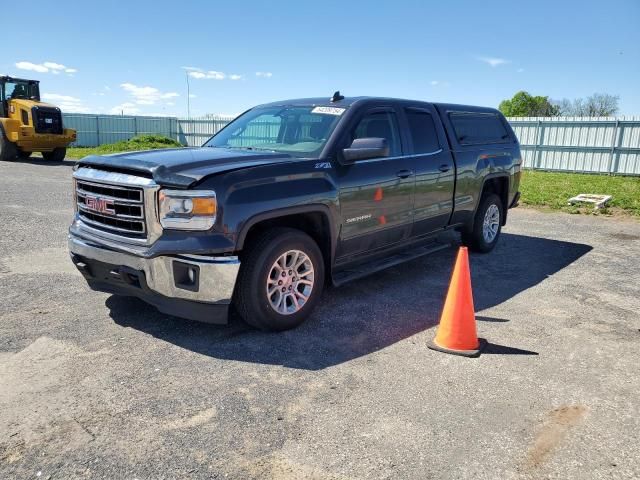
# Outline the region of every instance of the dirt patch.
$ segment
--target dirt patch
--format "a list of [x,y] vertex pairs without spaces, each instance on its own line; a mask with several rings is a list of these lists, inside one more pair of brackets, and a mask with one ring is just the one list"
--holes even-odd
[[277,452],[276,453],[259,458],[257,460],[238,464],[242,467],[239,471],[246,478],[254,478],[280,480],[347,480],[344,476],[326,471],[311,465],[305,465],[292,460]]
[[562,442],[571,428],[579,424],[582,420],[587,410],[586,406],[578,405],[572,406],[563,406],[551,411],[548,415],[541,427],[528,454],[526,462],[527,467],[532,468],[539,468],[553,452]]
[[620,233],[616,233],[610,234],[611,237],[616,239],[625,241],[630,240],[640,240],[640,235],[626,234],[628,233],[618,232]]
[[216,417],[217,413],[217,409],[214,407],[207,409],[203,410],[191,416],[186,418],[182,418],[171,421],[164,427],[170,430],[177,429],[181,429],[197,427],[208,423]]
[[62,248],[45,248],[41,250],[5,258],[0,266],[0,275],[19,274],[48,274],[65,273],[75,275],[80,275],[69,258],[68,248],[64,247]]
[[46,337],[40,337],[24,349],[14,354],[2,356],[0,367],[0,424],[7,435],[0,439],[0,460],[10,463],[20,460],[26,451],[40,445],[45,445],[55,452],[65,452],[91,441],[93,437],[66,406],[68,402],[62,387],[68,366],[82,351],[71,344]]

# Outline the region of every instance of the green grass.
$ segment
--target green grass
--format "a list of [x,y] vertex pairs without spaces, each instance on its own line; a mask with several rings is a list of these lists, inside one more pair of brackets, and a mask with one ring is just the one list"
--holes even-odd
[[124,152],[133,151],[154,149],[180,147],[182,146],[176,141],[160,135],[140,135],[129,140],[110,144],[101,145],[97,147],[72,147],[67,149],[67,158],[82,158],[89,155],[100,155]]
[[624,214],[640,216],[640,177],[631,177],[585,174],[546,172],[528,170],[523,172],[520,186],[521,196],[520,204],[546,208],[573,213],[594,213],[593,207],[589,205],[581,206],[568,206],[568,199],[581,193],[602,194],[613,195],[607,207],[598,212],[605,214]]

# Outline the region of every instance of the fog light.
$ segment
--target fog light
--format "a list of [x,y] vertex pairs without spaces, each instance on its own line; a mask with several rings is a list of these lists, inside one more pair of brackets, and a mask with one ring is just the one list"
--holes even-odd
[[174,260],[173,263],[173,269],[174,283],[177,288],[198,292],[199,290],[199,266]]

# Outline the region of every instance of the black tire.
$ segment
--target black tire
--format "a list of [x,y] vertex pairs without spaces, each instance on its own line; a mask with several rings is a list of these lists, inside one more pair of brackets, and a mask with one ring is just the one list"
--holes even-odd
[[[463,244],[469,247],[472,251],[484,253],[490,252],[498,242],[504,217],[504,206],[499,196],[493,193],[489,193],[482,196],[474,218],[473,227],[469,230],[463,231],[462,236]],[[491,241],[487,241],[483,232],[485,216],[489,210],[495,211],[493,206],[497,207],[499,214],[497,229],[495,235]]]
[[42,152],[43,158],[48,161],[58,162],[62,162],[66,155],[66,148],[59,147],[50,152]]
[[24,151],[18,148],[17,153],[18,158],[23,159],[27,159],[31,156],[32,152],[26,151]]
[[14,161],[17,157],[17,149],[16,145],[8,140],[2,127],[0,125],[0,161]]
[[[297,327],[307,318],[314,309],[320,299],[324,283],[324,263],[322,254],[316,242],[306,234],[298,230],[289,228],[275,228],[265,232],[251,245],[243,256],[234,297],[234,305],[237,311],[246,323],[258,329],[272,331],[283,331]],[[278,312],[272,305],[266,289],[269,276],[274,264],[279,258],[290,250],[298,250],[305,254],[313,267],[313,285],[307,300],[296,313],[283,314]]]

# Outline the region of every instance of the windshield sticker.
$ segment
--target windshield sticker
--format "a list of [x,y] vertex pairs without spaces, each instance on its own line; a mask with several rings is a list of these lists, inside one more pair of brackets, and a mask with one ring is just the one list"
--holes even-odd
[[312,109],[311,113],[318,113],[323,114],[336,115],[338,116],[342,114],[345,110],[345,108],[331,107],[321,106],[319,106]]

